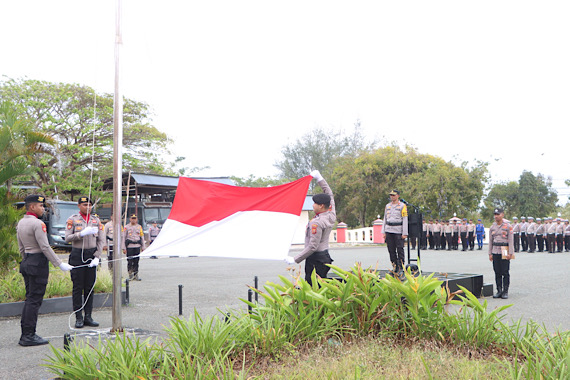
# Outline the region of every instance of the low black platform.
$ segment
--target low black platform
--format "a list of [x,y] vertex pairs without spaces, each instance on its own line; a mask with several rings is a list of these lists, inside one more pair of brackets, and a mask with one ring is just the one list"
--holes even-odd
[[[444,282],[441,286],[448,286],[451,293],[460,290],[459,284],[471,292],[474,296],[478,298],[482,296],[484,297],[492,295],[492,284],[483,284],[483,275],[478,274],[458,273],[432,272],[422,272],[422,275],[426,277],[434,273],[433,277]],[[377,270],[376,272],[382,279],[387,275],[392,275],[390,271],[386,270]],[[329,273],[328,278],[336,279],[340,280],[340,277],[333,273]],[[490,292],[488,291],[490,286]]]

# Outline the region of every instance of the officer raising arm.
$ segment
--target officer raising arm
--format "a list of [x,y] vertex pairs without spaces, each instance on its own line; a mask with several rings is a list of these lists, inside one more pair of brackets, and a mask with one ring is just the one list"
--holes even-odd
[[[82,267],[73,269],[71,276],[73,286],[72,295],[73,309],[76,315],[76,319],[75,328],[82,328],[84,325],[96,327],[100,325],[92,319],[93,297],[92,291],[96,280],[96,268],[99,263],[103,246],[105,242],[105,235],[103,226],[97,216],[91,214],[92,208],[92,201],[87,197],[83,196],[78,199],[79,213],[71,216],[67,221],[65,236],[65,242],[72,242],[72,249],[69,258],[70,264]],[[83,318],[82,310],[84,304],[85,318]]]
[[49,262],[66,272],[72,269],[70,265],[61,261],[49,245],[46,226],[40,219],[45,211],[44,207],[45,197],[38,195],[29,195],[25,200],[26,215],[20,220],[17,226],[17,237],[19,250],[23,260],[20,264],[20,272],[23,276],[26,290],[26,297],[21,317],[21,337],[18,345],[25,346],[35,346],[50,343],[36,334],[38,312],[43,300],[49,276]]
[[288,256],[286,260],[290,264],[299,263],[305,260],[305,280],[312,285],[311,275],[314,270],[320,278],[325,278],[330,268],[325,264],[332,264],[332,260],[328,251],[329,245],[329,237],[333,226],[336,221],[336,211],[333,193],[328,184],[322,176],[319,171],[315,170],[310,173],[324,192],[313,196],[313,209],[316,215],[307,225],[305,236],[305,246],[302,252],[297,255],[294,259]]

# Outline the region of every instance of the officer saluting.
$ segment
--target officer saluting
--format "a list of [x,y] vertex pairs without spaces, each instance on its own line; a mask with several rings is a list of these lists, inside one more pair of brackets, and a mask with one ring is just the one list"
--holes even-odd
[[508,291],[510,283],[510,276],[509,272],[510,266],[510,261],[514,254],[514,242],[513,229],[509,223],[504,219],[504,213],[502,208],[495,208],[494,213],[495,222],[491,227],[489,233],[489,259],[493,264],[497,289],[497,293],[492,296],[496,298],[508,299]]
[[20,272],[23,276],[26,290],[26,297],[21,317],[21,336],[18,345],[25,346],[35,346],[50,343],[36,334],[38,312],[43,300],[49,276],[49,267],[48,260],[63,271],[68,271],[72,269],[70,265],[61,261],[49,245],[46,226],[40,219],[45,211],[44,207],[45,197],[38,195],[30,195],[25,198],[26,215],[20,220],[17,226],[17,239],[20,253],[23,259],[20,265]]
[[[82,267],[73,269],[71,276],[73,287],[72,295],[73,309],[76,315],[76,319],[75,328],[81,328],[85,326],[98,327],[99,323],[95,322],[92,318],[93,299],[92,292],[96,279],[96,268],[99,263],[103,246],[105,242],[105,235],[103,226],[97,216],[91,215],[92,203],[88,197],[83,196],[78,199],[78,207],[80,212],[71,216],[67,221],[65,236],[65,242],[72,242],[72,249],[69,258],[70,264]],[[85,318],[84,319],[81,310],[84,303]]]

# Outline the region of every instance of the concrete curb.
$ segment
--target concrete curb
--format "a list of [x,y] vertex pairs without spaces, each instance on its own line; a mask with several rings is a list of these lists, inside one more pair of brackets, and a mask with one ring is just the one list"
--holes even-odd
[[[72,302],[72,298],[70,297],[60,297],[44,299],[40,308],[39,314],[57,313],[66,312],[73,312]],[[21,315],[24,304],[24,302],[14,302],[10,303],[4,303],[0,304],[0,317],[11,317]],[[111,293],[98,293],[94,295],[93,304],[93,308],[111,307],[113,302]],[[122,305],[126,305],[126,292],[124,289],[121,293]]]

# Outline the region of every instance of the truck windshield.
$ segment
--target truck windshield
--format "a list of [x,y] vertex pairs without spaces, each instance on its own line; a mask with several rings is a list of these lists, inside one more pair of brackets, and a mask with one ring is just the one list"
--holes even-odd
[[57,204],[57,203],[53,205],[53,216],[51,222],[53,228],[64,228],[67,220],[70,216],[79,212],[77,205],[71,204]]
[[151,223],[152,221],[156,221],[162,223],[167,219],[171,209],[170,207],[161,207],[159,208],[145,208],[144,211],[145,215],[145,219],[147,223]]

